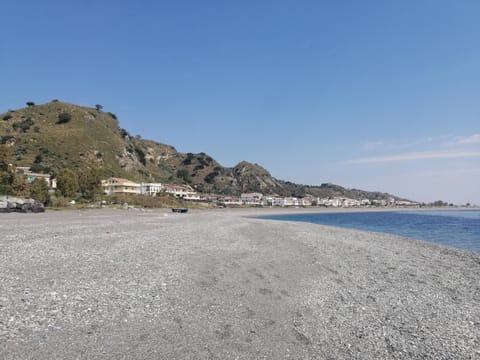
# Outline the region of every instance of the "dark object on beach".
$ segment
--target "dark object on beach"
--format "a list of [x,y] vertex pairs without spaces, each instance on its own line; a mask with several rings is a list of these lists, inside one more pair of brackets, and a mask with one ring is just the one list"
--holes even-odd
[[35,213],[44,212],[45,210],[43,204],[36,200],[32,199],[26,199],[8,196],[0,197],[0,213],[5,213],[16,212],[27,213],[31,212]]
[[188,208],[172,208],[172,212],[179,213],[186,213],[188,212]]

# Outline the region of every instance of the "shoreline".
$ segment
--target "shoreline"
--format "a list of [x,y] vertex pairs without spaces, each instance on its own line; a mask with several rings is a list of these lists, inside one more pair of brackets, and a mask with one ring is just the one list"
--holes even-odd
[[[213,212],[218,211],[226,213],[247,212],[260,212],[268,214],[277,214],[282,213],[286,214],[305,213],[338,213],[361,212],[393,212],[410,211],[414,212],[427,211],[480,211],[480,207],[423,207],[419,208],[405,207],[353,207],[349,208],[339,207],[315,207],[310,207],[227,207],[223,208],[207,207],[196,207],[188,208],[190,212]],[[171,207],[161,208],[153,208],[131,207],[127,209],[120,207],[106,207],[62,208],[57,209],[47,208],[45,212],[81,211],[115,211],[120,210],[129,211],[164,212],[162,211],[171,212]]]
[[[252,208],[236,208],[214,209],[190,209],[191,213],[208,212],[223,214],[227,216],[240,216],[252,218],[261,218],[265,216],[287,215],[306,214],[337,214],[353,213],[398,212],[414,212],[443,211],[447,212],[454,211],[480,211],[480,208],[459,208],[455,209],[431,208],[414,208],[416,209],[408,208],[292,208],[288,207],[282,208],[272,207]],[[347,229],[351,229],[353,228],[337,227],[335,228]],[[366,231],[368,230],[355,229],[359,231]],[[284,221],[282,220],[276,219],[276,221]],[[389,234],[394,235],[396,234],[386,233]],[[334,227],[333,225],[327,225]]]
[[[445,211],[440,210],[410,211],[406,210],[387,211],[362,211],[358,208],[358,211],[289,212],[263,213],[251,214],[250,216],[268,220],[281,221],[295,221],[339,228],[393,235],[425,242],[473,253],[480,254],[479,231],[473,233],[474,229],[466,230],[469,225],[474,226],[469,220],[476,221],[478,227],[479,210],[457,210],[453,215],[451,210]],[[452,221],[451,216],[462,219],[465,215],[468,222]],[[422,222],[410,227],[410,222]],[[363,214],[360,221],[356,215]],[[446,217],[439,222],[439,216]],[[471,211],[470,215],[461,213]],[[406,222],[409,216],[411,221]],[[430,222],[435,220],[435,225]],[[432,220],[426,220],[432,216]],[[445,223],[451,224],[446,227]],[[428,215],[427,218],[421,215]]]
[[237,209],[194,210],[185,215],[172,213],[168,210],[121,210],[102,209],[95,211],[48,212],[41,214],[7,214],[1,217],[0,229],[5,235],[1,240],[0,357],[6,359],[72,359],[85,356],[91,359],[178,359],[339,358],[474,358],[480,356],[480,286],[480,255],[396,236],[312,224],[262,220],[250,217],[262,209]]

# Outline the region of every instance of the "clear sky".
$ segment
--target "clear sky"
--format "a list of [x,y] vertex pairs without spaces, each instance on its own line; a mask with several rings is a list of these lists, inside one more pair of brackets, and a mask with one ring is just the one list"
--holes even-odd
[[278,178],[308,184],[331,182],[348,187],[383,191],[419,201],[442,200],[459,204],[468,202],[480,204],[480,0],[329,1],[246,0],[242,1],[198,0],[183,1],[123,0],[16,0],[2,2],[2,30],[0,34],[0,112],[24,106],[26,101],[42,103],[55,99],[87,106],[98,104],[117,115],[122,126],[132,134],[172,145],[182,152],[206,152],[225,166],[232,166],[242,160],[259,163]]

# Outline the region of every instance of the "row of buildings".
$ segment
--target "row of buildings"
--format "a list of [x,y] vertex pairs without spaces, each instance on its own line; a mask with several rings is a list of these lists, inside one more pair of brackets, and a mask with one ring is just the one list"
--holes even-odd
[[[239,196],[227,196],[215,194],[202,194],[195,191],[191,186],[185,185],[154,183],[138,183],[122,178],[112,177],[102,181],[102,187],[106,195],[123,194],[131,194],[149,196],[154,196],[160,193],[166,193],[185,200],[209,202],[217,204],[221,206],[267,206],[290,207],[299,207],[318,206],[339,208],[344,207],[393,207],[397,206],[406,207],[415,207],[420,205],[416,202],[404,201],[400,201],[393,198],[376,200],[364,199],[360,200],[343,197],[337,197],[321,198],[308,195],[304,197],[283,197],[276,195],[266,195],[256,192],[244,193]],[[30,182],[37,178],[41,178],[45,180],[51,189],[56,189],[56,180],[47,174],[42,174],[31,172],[29,167],[16,167],[17,175],[23,176]]]
[[374,200],[364,199],[360,200],[343,197],[333,197],[325,198],[315,197],[311,195],[307,195],[304,197],[282,197],[274,195],[264,195],[260,193],[245,193],[238,197],[224,197],[219,199],[218,202],[228,205],[234,205],[267,206],[276,206],[285,207],[289,206],[298,207],[316,206],[331,207],[370,207],[403,206],[401,207],[410,206],[414,207],[419,205],[419,203],[407,201],[400,201],[390,197],[388,200]]
[[164,192],[186,200],[201,200],[200,195],[191,187],[187,185],[166,184],[156,183],[136,183],[127,179],[113,177],[102,181],[102,186],[106,195],[122,194],[133,194],[150,196],[154,196],[159,193]]
[[296,207],[321,206],[328,207],[363,207],[410,206],[418,206],[418,203],[407,201],[400,201],[393,198],[386,200],[374,200],[364,199],[360,200],[343,197],[324,198],[314,197],[310,195],[303,197],[283,197],[275,195],[266,195],[256,192],[244,193],[239,196],[226,196],[215,194],[204,194],[198,193],[191,187],[187,185],[180,185],[153,183],[135,183],[129,180],[120,178],[110,178],[102,182],[105,193],[110,195],[121,193],[126,193],[151,196],[164,192],[185,200],[199,201],[215,203],[222,206],[263,206]]

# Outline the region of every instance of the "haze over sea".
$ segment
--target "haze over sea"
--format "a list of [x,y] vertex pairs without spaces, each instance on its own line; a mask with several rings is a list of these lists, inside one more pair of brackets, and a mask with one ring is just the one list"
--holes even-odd
[[277,220],[296,221],[371,231],[388,233],[458,248],[469,251],[480,252],[480,210],[450,210],[446,211],[417,211],[361,212],[337,213],[309,213],[282,215],[261,216],[263,218]]

